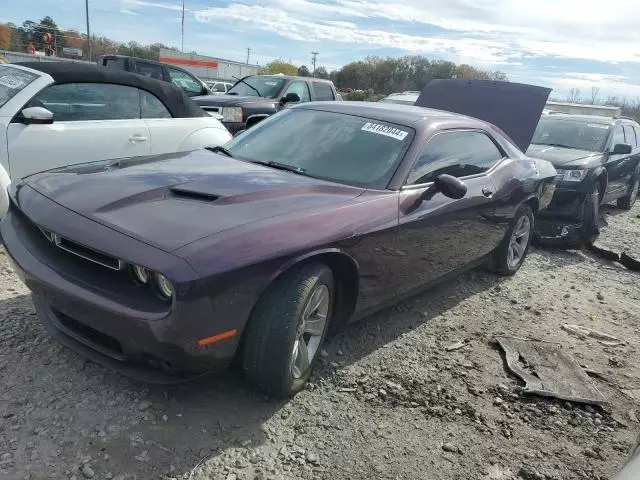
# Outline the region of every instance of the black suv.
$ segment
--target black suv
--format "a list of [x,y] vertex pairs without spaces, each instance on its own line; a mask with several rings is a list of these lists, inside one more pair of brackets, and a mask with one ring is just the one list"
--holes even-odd
[[640,126],[631,118],[613,118],[585,115],[550,114],[542,116],[527,152],[531,156],[551,161],[558,172],[558,183],[551,203],[546,210],[539,213],[538,230],[543,239],[590,243],[599,232],[598,222],[600,205],[614,201],[622,208],[630,209],[636,201],[640,180]]
[[149,77],[155,79],[170,82],[181,88],[189,97],[211,94],[211,91],[204,82],[189,72],[179,67],[145,59],[134,57],[119,55],[104,55],[98,58],[97,63],[100,66],[119,69]]
[[331,101],[340,99],[332,82],[314,78],[279,75],[253,75],[238,80],[226,95],[214,95],[198,97],[192,99],[206,111],[212,114],[219,114],[223,117],[222,122],[232,134],[248,128],[285,107],[288,104],[313,101]]

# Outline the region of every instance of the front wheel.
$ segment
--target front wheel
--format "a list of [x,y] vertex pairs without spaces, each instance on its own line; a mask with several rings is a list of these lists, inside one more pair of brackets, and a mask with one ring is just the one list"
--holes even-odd
[[313,263],[294,269],[278,279],[262,296],[254,309],[245,333],[245,341],[242,362],[243,369],[246,377],[256,388],[267,393],[278,396],[286,396],[295,394],[303,388],[311,372],[325,337],[332,313],[334,295],[334,281],[331,269],[320,263]]
[[526,258],[532,237],[534,222],[535,221],[532,209],[528,205],[524,204],[517,210],[512,223],[499,247],[493,253],[493,270],[497,273],[509,276],[515,274]]
[[588,245],[593,244],[598,237],[600,232],[599,222],[600,210],[600,204],[602,196],[602,185],[597,181],[590,195],[587,196],[584,207],[583,224],[580,234],[580,240]]
[[640,176],[637,172],[633,178],[631,186],[626,196],[618,199],[617,202],[618,207],[626,210],[630,210],[636,202],[640,185]]

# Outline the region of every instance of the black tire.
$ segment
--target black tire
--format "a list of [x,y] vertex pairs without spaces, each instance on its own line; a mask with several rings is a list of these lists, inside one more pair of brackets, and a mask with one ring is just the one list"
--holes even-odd
[[592,191],[587,197],[585,203],[583,221],[583,225],[580,234],[580,241],[588,245],[593,244],[598,237],[600,232],[599,221],[600,204],[602,197],[602,185],[600,182],[596,182]]
[[638,195],[638,190],[640,186],[640,175],[637,169],[633,177],[629,190],[626,196],[618,199],[617,202],[617,206],[625,210],[630,210],[635,203]]
[[[303,389],[321,350],[331,319],[335,295],[333,274],[330,268],[320,263],[311,263],[295,269],[285,274],[274,282],[257,302],[244,335],[242,366],[246,379],[258,390],[276,396],[290,396]],[[302,314],[314,291],[321,285],[328,287],[329,299],[327,318],[318,346],[308,368],[299,378],[295,378],[292,369],[293,350],[302,322]]]
[[[535,218],[532,210],[528,205],[524,204],[517,210],[512,223],[506,233],[500,245],[493,251],[491,265],[494,272],[501,275],[510,276],[515,274],[526,258],[533,236],[535,228]],[[511,248],[511,242],[514,231],[524,216],[529,222],[530,229],[524,248],[524,252],[516,264],[511,264],[509,260],[509,252]]]

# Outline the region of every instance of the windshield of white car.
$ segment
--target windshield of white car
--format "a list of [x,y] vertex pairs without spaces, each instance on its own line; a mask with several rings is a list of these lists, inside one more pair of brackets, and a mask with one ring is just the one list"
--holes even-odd
[[266,76],[253,76],[251,77],[247,77],[237,82],[227,93],[231,95],[246,96],[255,96],[271,98],[275,98],[282,89],[285,80],[282,78]]
[[586,121],[568,120],[556,118],[543,117],[540,121],[535,132],[531,144],[545,145],[599,152],[605,151],[604,150],[611,126],[605,123],[600,123],[596,121]]
[[280,167],[287,166],[300,174],[361,187],[385,188],[413,137],[413,133],[410,128],[381,121],[339,113],[296,108],[282,111],[268,118],[227,143],[225,147],[235,158],[265,164],[272,162]]
[[7,103],[14,96],[38,77],[38,75],[30,72],[6,65],[0,65],[0,107]]

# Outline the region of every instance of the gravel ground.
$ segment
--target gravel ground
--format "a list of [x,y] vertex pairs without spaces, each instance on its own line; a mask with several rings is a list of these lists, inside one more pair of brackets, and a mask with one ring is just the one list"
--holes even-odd
[[[51,340],[37,321],[28,292],[13,273],[3,253],[0,262],[0,479],[245,479],[288,478],[365,479],[604,479],[612,476],[624,460],[639,430],[640,372],[635,366],[639,363],[638,274],[584,252],[533,249],[520,272],[514,278],[502,278],[477,270],[353,325],[329,339],[308,389],[289,401],[274,400],[251,392],[233,372],[170,388],[136,383],[85,360]],[[500,353],[492,338],[500,333],[561,343],[581,364],[603,375],[593,380],[611,404],[604,409],[521,395],[519,380],[506,373]],[[630,212],[608,209],[608,225],[598,243],[640,257],[640,206]],[[564,322],[583,325],[623,338],[625,345],[609,348],[592,339],[582,340],[559,328]],[[445,347],[463,339],[468,342],[462,349],[448,352]]]

